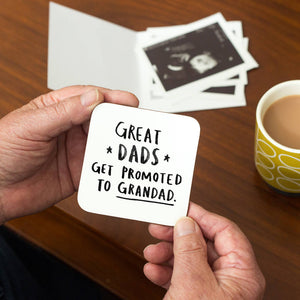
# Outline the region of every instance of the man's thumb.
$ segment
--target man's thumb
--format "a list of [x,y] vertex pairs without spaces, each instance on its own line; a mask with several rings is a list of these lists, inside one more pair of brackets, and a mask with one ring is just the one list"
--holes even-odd
[[188,217],[179,219],[174,228],[174,263],[172,280],[172,284],[181,283],[185,282],[189,285],[194,284],[198,284],[211,278],[212,272],[207,261],[207,250],[206,243],[202,234],[201,230],[196,222],[192,219]]
[[103,95],[95,88],[88,91],[86,93],[68,98],[48,106],[42,107],[32,112],[30,110],[27,114],[31,114],[31,118],[26,118],[29,120],[24,124],[27,124],[34,138],[38,137],[39,139],[48,138],[53,138],[77,125],[81,125],[89,119],[95,106],[104,101]]

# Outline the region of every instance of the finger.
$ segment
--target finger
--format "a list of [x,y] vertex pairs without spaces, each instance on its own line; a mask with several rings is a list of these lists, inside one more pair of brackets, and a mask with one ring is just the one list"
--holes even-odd
[[148,230],[151,235],[155,238],[171,242],[173,241],[173,227],[161,225],[155,224],[149,224]]
[[67,136],[66,134],[66,139],[65,144],[67,149],[68,149],[67,153],[67,157],[66,157],[69,161],[65,162],[68,166],[72,179],[73,187],[76,191],[78,189],[82,167],[84,156],[87,137],[86,133],[82,130],[84,129],[80,126],[75,126],[69,130]]
[[158,265],[150,263],[146,263],[144,267],[144,273],[147,278],[153,283],[166,289],[168,289],[170,285],[170,282],[172,274],[172,268],[165,266]]
[[90,120],[87,121],[82,124],[82,128],[85,134],[87,135],[89,130],[90,122]]
[[[91,113],[95,106],[105,101],[111,103],[112,103],[137,107],[139,102],[136,96],[131,93],[123,91],[114,91],[104,88],[89,86],[71,86],[59,90],[53,91],[45,95],[38,97],[19,109],[14,113],[22,113],[26,112],[30,115],[23,115],[24,119],[20,118],[24,126],[27,125],[29,132],[37,134],[42,140],[52,138],[69,129],[74,125],[78,125],[89,120]],[[36,124],[39,124],[39,134],[37,131]],[[44,136],[46,131],[50,131],[49,135]],[[86,131],[87,127],[85,124],[84,128]]]
[[[191,203],[188,215],[193,218],[199,225],[204,235],[210,240],[214,243],[214,247],[215,251],[218,256],[225,256],[234,253],[238,254],[238,257],[234,255],[239,261],[243,266],[247,267],[250,261],[252,263],[254,259],[254,254],[251,246],[248,240],[236,224],[225,218],[207,211],[201,207],[193,203]],[[233,267],[232,257],[227,259],[218,260],[218,264],[213,265],[218,268]],[[225,265],[227,261],[228,265]]]
[[135,107],[138,107],[139,103],[138,99],[137,98],[134,94],[128,92],[122,91],[112,90],[108,90],[110,91],[106,91],[102,94],[104,94],[105,103],[106,102],[123,105]]
[[20,109],[24,110],[28,110],[32,109],[41,108],[55,104],[66,99],[81,95],[91,90],[96,89],[103,95],[107,92],[111,91],[110,90],[105,88],[88,85],[73,85],[75,86],[70,86],[66,87],[56,90],[54,90],[46,94],[40,96],[34,99]]
[[44,95],[38,97],[33,100],[26,105],[21,108],[24,110],[35,108],[40,108],[52,105],[66,99],[83,94],[91,90],[96,89],[104,96],[104,101],[107,102],[124,105],[136,107],[138,106],[139,102],[137,98],[134,94],[124,91],[116,91],[101,87],[94,86],[88,85],[73,85],[75,86],[70,86],[60,89],[52,91]]
[[214,243],[209,240],[205,243],[207,243],[207,248],[208,262],[211,267],[215,261],[219,258],[219,256],[216,251],[214,245]]
[[207,252],[206,243],[199,227],[195,221],[190,218],[186,217],[180,219],[176,224],[174,230],[174,266],[172,280],[172,284],[176,285],[186,281],[190,285],[197,285],[202,282],[205,283],[216,284],[216,280],[207,260]]
[[227,289],[234,285],[241,286],[246,282],[248,286],[247,290],[252,295],[247,298],[251,299],[258,298],[253,296],[253,292],[262,295],[265,287],[265,279],[256,261],[251,245],[246,237],[238,227],[237,225],[225,218],[209,212],[192,202],[188,214],[196,220],[205,236],[212,242],[214,243],[215,254],[219,256],[212,264],[212,268],[220,286]]
[[[58,101],[56,102],[75,96],[80,95],[88,91],[93,89],[97,89],[104,95],[105,93],[110,91],[111,90],[106,88],[90,85],[74,85],[55,90],[45,95],[49,95],[49,98],[55,99]],[[53,104],[53,102],[51,103],[50,101],[49,105]]]
[[104,101],[104,98],[98,89],[92,89],[81,95],[71,97],[59,102],[39,109],[25,111],[17,111],[14,113],[19,114],[18,119],[22,124],[22,132],[28,135],[27,137],[35,140],[49,140],[68,130],[76,125],[80,125],[89,120],[93,109],[99,104]]
[[173,255],[173,244],[168,242],[161,242],[159,243],[154,245],[150,245],[145,248],[143,253],[146,260],[152,263],[157,264],[164,264],[171,260],[171,259]]

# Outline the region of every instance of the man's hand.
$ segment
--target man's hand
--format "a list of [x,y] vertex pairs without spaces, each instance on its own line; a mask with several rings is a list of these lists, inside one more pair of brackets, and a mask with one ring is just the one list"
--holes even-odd
[[89,121],[92,111],[96,105],[105,102],[134,106],[138,106],[138,99],[130,93],[89,86],[72,86],[43,95],[33,100],[24,106],[8,114],[0,120],[0,224],[10,219],[28,214],[37,212],[50,206],[72,194],[78,188],[86,142]]
[[183,218],[178,221],[174,228],[151,224],[148,229],[153,236],[164,241],[154,245],[150,245],[144,249],[144,257],[149,261],[144,268],[145,275],[154,283],[168,289],[164,299],[212,299],[216,300],[233,299],[249,300],[262,299],[265,286],[265,280],[257,264],[251,245],[245,236],[235,224],[225,218],[209,212],[192,202],[189,211],[189,217]]

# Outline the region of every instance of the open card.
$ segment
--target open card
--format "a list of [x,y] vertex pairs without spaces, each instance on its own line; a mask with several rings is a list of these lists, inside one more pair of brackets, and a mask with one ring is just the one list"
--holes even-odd
[[129,29],[95,17],[58,4],[50,1],[49,10],[49,30],[48,53],[48,87],[52,89],[58,89],[69,85],[84,84],[100,86],[112,89],[123,90],[131,92],[143,100],[144,82],[138,56],[134,50],[138,37],[137,32]]
[[113,104],[105,103],[96,107],[92,115],[78,194],[79,205],[88,212],[167,225],[174,225],[179,218],[186,215],[188,206],[200,131],[200,127],[197,121],[193,118],[185,116],[152,111]]

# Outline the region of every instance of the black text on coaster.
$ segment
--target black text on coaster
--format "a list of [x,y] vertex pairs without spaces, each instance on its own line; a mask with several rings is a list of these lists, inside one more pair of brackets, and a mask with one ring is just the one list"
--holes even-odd
[[189,201],[192,179],[200,132],[200,127],[197,121],[193,118],[181,115],[170,114],[106,103],[98,105],[94,110],[91,119],[80,183],[78,194],[78,201],[81,208],[89,212],[165,225],[174,225],[179,218],[186,215]]

